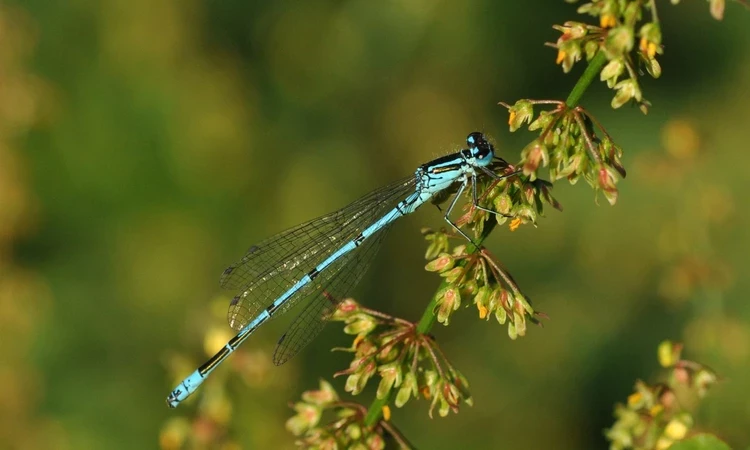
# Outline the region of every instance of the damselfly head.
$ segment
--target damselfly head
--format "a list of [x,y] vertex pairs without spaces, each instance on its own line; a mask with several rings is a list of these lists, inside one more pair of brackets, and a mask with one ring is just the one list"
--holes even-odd
[[483,133],[475,131],[471,133],[467,136],[467,143],[470,148],[481,145],[484,143],[489,144],[486,139]]
[[489,163],[494,155],[494,147],[485,137],[481,132],[471,132],[467,138],[467,143],[472,154],[480,163],[486,160],[486,163]]

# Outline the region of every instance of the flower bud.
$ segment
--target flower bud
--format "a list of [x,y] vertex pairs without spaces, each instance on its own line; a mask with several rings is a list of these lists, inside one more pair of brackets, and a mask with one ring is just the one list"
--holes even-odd
[[513,323],[515,326],[516,332],[518,336],[525,336],[526,330],[526,323],[525,316],[518,313],[519,312],[513,312]]
[[517,311],[521,314],[525,313],[531,316],[533,316],[535,312],[528,299],[520,293],[516,293],[514,296],[516,303],[515,307]]
[[600,45],[598,41],[593,39],[587,41],[584,46],[584,51],[586,55],[586,59],[590,61],[595,56],[599,49]]
[[598,186],[603,192],[609,203],[613,206],[616,202],[618,197],[618,191],[615,184],[616,180],[615,174],[608,167],[601,167],[598,172]]
[[316,405],[323,406],[339,400],[338,396],[332,385],[325,380],[321,379],[320,382],[320,390],[315,390],[307,391],[302,394],[302,400],[305,402]]
[[446,381],[444,382],[442,392],[444,397],[448,403],[452,408],[458,407],[460,402],[460,393],[457,387],[453,384]]
[[663,407],[669,410],[677,406],[678,406],[676,394],[671,389],[667,389],[659,396],[659,401]]
[[612,108],[617,109],[634,98],[639,102],[641,98],[641,91],[636,81],[632,79],[629,79],[618,82],[614,87],[617,91],[611,103]]
[[421,231],[426,240],[430,242],[424,258],[429,260],[435,258],[441,253],[446,252],[450,247],[447,234],[443,232],[435,232],[428,228],[423,228]]
[[446,417],[449,413],[451,409],[451,405],[447,402],[444,396],[440,395],[435,397],[435,400],[433,400],[433,405],[436,401],[440,401],[440,406],[438,410],[438,414],[442,417]]
[[632,28],[626,25],[621,25],[610,30],[605,41],[604,48],[608,55],[608,59],[621,58],[632,49],[634,45],[634,37]]
[[680,358],[680,355],[682,346],[673,344],[670,340],[665,340],[660,343],[657,350],[658,358],[660,365],[665,368],[673,366]]
[[507,321],[507,311],[502,307],[498,307],[495,311],[495,317],[499,324],[502,325]]
[[518,336],[518,332],[517,332],[515,324],[511,321],[508,325],[508,334],[511,340],[516,340]]
[[508,218],[503,216],[509,214],[513,205],[510,195],[506,193],[502,193],[495,197],[493,201],[494,210],[501,214],[496,216],[499,223],[502,218],[503,222]]
[[429,399],[431,394],[436,388],[439,377],[438,373],[435,370],[429,369],[425,371],[423,376],[424,378],[425,387],[428,388],[427,394],[425,398]]
[[555,115],[547,111],[541,111],[536,120],[533,121],[529,126],[529,131],[534,131],[544,129],[555,119]]
[[394,361],[387,364],[381,365],[378,369],[381,379],[376,394],[377,399],[382,399],[386,397],[394,386],[398,387],[401,383],[402,379],[402,374],[400,361]]
[[615,86],[618,77],[622,74],[625,67],[621,58],[617,58],[612,60],[604,67],[600,73],[600,81],[606,81],[609,88]]
[[446,253],[440,253],[438,257],[426,264],[425,269],[428,271],[441,273],[452,268],[455,264],[455,260],[450,254]]
[[345,320],[346,318],[359,311],[359,306],[357,302],[350,298],[347,298],[342,301],[334,312],[332,316],[331,320]]
[[684,438],[687,433],[688,429],[688,425],[677,418],[675,418],[668,423],[664,430],[664,436],[669,439],[674,440],[679,440]]
[[623,12],[623,20],[627,25],[632,26],[641,19],[642,15],[642,5],[638,2],[630,2],[625,8]]
[[363,390],[369,380],[376,372],[376,365],[372,360],[365,364],[361,364],[354,373],[351,373],[347,378],[345,385],[345,391],[357,395]]
[[344,328],[344,333],[351,335],[365,335],[370,333],[377,326],[377,322],[375,318],[369,315],[363,314],[357,314],[357,315],[348,319],[347,324]]
[[448,325],[450,315],[460,307],[461,299],[459,290],[456,287],[452,286],[445,290],[445,291],[438,303],[437,320],[445,325]]
[[356,395],[359,392],[358,387],[360,384],[360,380],[363,376],[359,373],[352,373],[347,377],[344,390],[347,392],[350,392]]
[[[371,433],[366,439],[366,450],[382,450],[386,448],[385,443],[383,437],[376,433]],[[338,448],[338,446],[334,446],[336,447],[331,448]]]
[[403,406],[409,399],[412,396],[416,397],[418,393],[417,387],[417,381],[416,376],[412,371],[408,371],[405,376],[402,384],[396,396],[394,404],[399,408]]
[[464,244],[454,247],[454,248],[452,252],[452,256],[456,257],[460,257],[465,255],[467,254],[466,250],[467,246]]
[[517,208],[515,220],[519,220],[525,223],[531,222],[535,224],[537,220],[538,213],[532,206],[524,205]]
[[394,361],[399,355],[401,350],[398,344],[398,340],[394,342],[385,344],[380,350],[377,357],[381,363],[388,363]]
[[698,396],[703,397],[707,391],[707,389],[715,384],[718,380],[716,374],[709,370],[705,369],[702,369],[695,373],[693,382],[695,387],[698,389]]
[[549,156],[546,147],[537,139],[525,147],[522,152],[523,170],[524,175],[529,175],[532,181],[536,178],[536,172],[540,166],[546,166],[549,160]]
[[285,428],[296,436],[302,435],[303,433],[317,425],[322,415],[322,409],[316,406],[301,402],[299,402],[294,405],[294,410],[298,413],[294,416],[286,420]]
[[578,40],[569,40],[561,43],[558,39],[558,55],[556,61],[557,64],[561,64],[563,69],[564,73],[569,73],[576,61],[580,60],[582,55],[581,42]]
[[513,132],[519,129],[525,123],[530,123],[533,117],[533,104],[527,100],[518,100],[513,106],[509,108],[509,118],[508,122],[510,127],[510,131]]
[[658,61],[654,58],[649,58],[651,59],[646,60],[646,64],[645,64],[647,72],[654,78],[659,78],[662,72],[661,66]]
[[347,427],[345,431],[348,437],[354,441],[356,441],[360,439],[362,435],[362,430],[358,423],[350,423]]
[[477,307],[479,311],[479,315],[480,319],[488,318],[489,308],[489,301],[491,296],[492,290],[487,286],[483,286],[479,288],[474,298],[474,303]]
[[717,20],[722,20],[723,18],[725,7],[725,0],[709,0],[710,12],[713,17]]
[[461,294],[470,297],[474,295],[478,290],[478,284],[476,280],[472,279],[462,284],[461,289]]
[[451,269],[440,273],[440,276],[444,277],[448,283],[453,283],[457,280],[463,275],[464,271],[464,267],[455,267]]
[[674,441],[670,439],[664,437],[660,437],[657,441],[655,445],[655,450],[666,450],[670,448],[674,443]]

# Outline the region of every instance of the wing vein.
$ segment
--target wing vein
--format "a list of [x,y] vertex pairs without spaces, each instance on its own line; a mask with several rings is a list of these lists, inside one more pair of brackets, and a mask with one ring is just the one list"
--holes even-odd
[[[222,287],[236,290],[237,294],[229,304],[228,321],[232,328],[239,330],[329,256],[343,245],[352,240],[368,226],[375,222],[398,203],[415,190],[416,178],[412,176],[376,190],[341,209],[282,232],[252,247],[241,260],[226,269],[221,278]],[[312,291],[315,283],[308,283],[290,297],[277,313],[283,313]],[[323,275],[331,273],[332,267],[323,270]],[[361,253],[361,245],[352,252]],[[366,242],[377,237],[372,235]],[[348,260],[349,254],[341,257]]]

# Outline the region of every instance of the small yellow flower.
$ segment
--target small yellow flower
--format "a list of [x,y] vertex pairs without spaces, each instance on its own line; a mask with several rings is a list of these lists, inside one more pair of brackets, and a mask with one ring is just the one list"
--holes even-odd
[[687,433],[688,429],[687,425],[680,421],[675,419],[674,419],[668,423],[664,431],[664,436],[673,440],[679,440],[684,438]]
[[658,50],[658,46],[653,42],[648,41],[645,37],[642,37],[639,44],[639,47],[642,53],[650,59],[654,58]]
[[654,405],[649,411],[649,414],[653,417],[657,415],[661,412],[662,412],[664,408],[663,405],[657,404],[658,405]]
[[480,319],[484,319],[488,315],[489,311],[486,307],[482,305],[478,305]]
[[559,49],[556,61],[556,64],[560,64],[565,60],[566,56],[567,56],[565,51]]
[[635,392],[629,396],[627,401],[629,406],[634,406],[642,400],[642,394],[638,392]]
[[645,54],[647,52],[648,44],[649,40],[645,37],[641,37],[639,44],[639,48],[641,51],[641,52]]
[[391,411],[388,405],[386,405],[382,407],[383,418],[387,421],[389,421],[391,417]]
[[522,219],[517,217],[510,222],[509,227],[510,231],[514,231],[519,228],[522,223]]
[[603,28],[610,28],[615,26],[616,24],[616,19],[614,15],[607,13],[608,14],[603,14],[600,18],[600,26]]
[[656,446],[655,445],[656,450],[665,450],[672,446],[672,444],[675,442],[671,440],[663,437],[657,441]]
[[509,118],[508,123],[510,125],[512,125],[516,117],[516,112],[511,110],[509,114]]

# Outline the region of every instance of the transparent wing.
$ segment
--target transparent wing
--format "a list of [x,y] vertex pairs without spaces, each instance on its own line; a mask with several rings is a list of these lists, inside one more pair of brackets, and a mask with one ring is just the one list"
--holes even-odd
[[327,320],[341,302],[358,282],[366,271],[377,252],[390,226],[387,226],[362,244],[358,249],[335,262],[328,270],[326,276],[320,275],[315,280],[315,288],[307,294],[308,303],[297,316],[279,341],[274,353],[273,362],[277,365],[282,365],[295,355],[317,336],[326,324]]
[[[356,237],[360,232],[380,218],[415,189],[416,178],[412,176],[376,190],[340,210],[312,220],[282,232],[252,247],[240,261],[225,270],[221,278],[222,287],[241,291],[231,301],[228,313],[228,322],[233,329],[240,330],[259,313],[340,247]],[[316,279],[316,283],[309,283],[293,295],[276,313],[283,313],[312,291],[333,267],[328,267]],[[360,254],[364,244],[353,251]],[[369,240],[377,238],[373,235]]]

